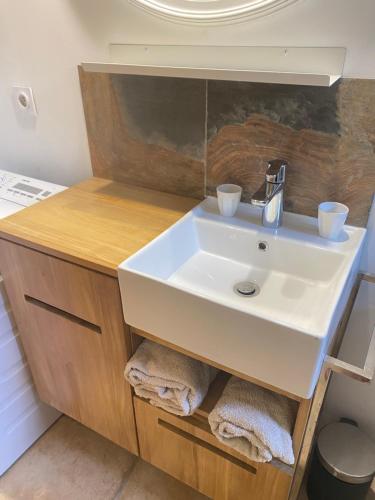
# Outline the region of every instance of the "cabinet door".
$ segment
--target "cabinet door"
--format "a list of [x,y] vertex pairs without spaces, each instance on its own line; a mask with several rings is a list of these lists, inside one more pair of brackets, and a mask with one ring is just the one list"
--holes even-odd
[[118,281],[110,277],[0,239],[0,268],[37,389],[42,400],[137,455],[138,449],[131,390],[123,375],[124,368],[130,354],[129,335],[123,320]]

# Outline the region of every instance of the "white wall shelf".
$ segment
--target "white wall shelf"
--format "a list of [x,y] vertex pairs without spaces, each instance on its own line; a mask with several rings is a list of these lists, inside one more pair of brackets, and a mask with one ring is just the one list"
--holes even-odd
[[113,44],[110,48],[110,60],[105,62],[82,62],[84,71],[120,74],[224,80],[321,86],[330,86],[339,79],[342,75],[346,52],[346,48],[308,47],[271,47],[197,46]]

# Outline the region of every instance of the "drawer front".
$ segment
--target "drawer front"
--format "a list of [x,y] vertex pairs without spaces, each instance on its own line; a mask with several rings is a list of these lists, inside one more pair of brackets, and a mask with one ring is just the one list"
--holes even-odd
[[137,427],[141,457],[152,464],[211,498],[227,500],[249,499],[258,500],[286,500],[288,495],[290,480],[288,475],[269,465],[256,464],[241,460],[226,451],[226,447],[220,444],[205,428],[206,424],[198,420],[194,423],[194,418],[187,419],[176,417],[153,406],[135,396],[135,406]]
[[136,454],[138,450],[131,389],[123,375],[124,368],[129,356],[129,337],[123,321],[118,283],[116,279],[80,267],[0,239],[0,263],[5,285],[36,386],[42,400]]
[[22,287],[24,295],[35,299],[77,316],[94,324],[98,324],[102,316],[100,291],[101,287],[105,288],[106,283],[110,278],[70,263],[18,245],[2,241],[0,265],[6,288],[8,272],[6,262],[10,260],[13,264],[11,272],[22,279]]

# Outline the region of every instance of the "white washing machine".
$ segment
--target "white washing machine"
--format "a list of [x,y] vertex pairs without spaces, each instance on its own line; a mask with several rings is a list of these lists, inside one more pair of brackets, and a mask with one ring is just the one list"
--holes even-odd
[[[57,419],[61,414],[56,410],[40,401],[35,390],[6,295],[2,279],[0,276],[0,477]],[[8,216],[59,192],[67,188],[2,170],[0,170],[0,219]]]

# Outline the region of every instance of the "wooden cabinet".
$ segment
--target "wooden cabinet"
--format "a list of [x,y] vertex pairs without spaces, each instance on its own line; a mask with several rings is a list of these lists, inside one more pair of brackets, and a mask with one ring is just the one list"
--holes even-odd
[[132,399],[132,392],[122,373],[131,352],[130,337],[123,319],[118,282],[115,278],[5,240],[0,240],[0,264],[3,277],[39,395],[42,400],[138,455],[138,439],[142,458],[211,498],[218,500],[286,500],[291,481],[291,473],[272,465],[254,463],[222,444],[212,435],[207,422],[208,407],[213,405],[227,379],[219,380],[218,388],[210,392],[202,406],[194,416],[186,418],[177,417],[152,406],[139,398]]
[[151,405],[145,401],[135,397],[135,408],[141,458],[159,468],[211,498],[218,500],[283,500],[287,498],[292,476],[270,464],[261,464],[250,461],[219,442],[211,433],[206,419],[197,415],[182,418],[177,417]]
[[[138,439],[142,458],[215,500],[285,500],[292,480],[290,473],[268,464],[258,464],[248,460],[219,442],[210,431],[207,420],[207,410],[203,404],[195,416],[180,418],[165,412],[136,397],[133,402],[131,388],[124,378],[123,371],[131,352],[130,335],[123,320],[118,281],[114,278],[32,249],[0,239],[0,260],[1,270],[38,392],[42,400],[138,455]],[[213,405],[214,399],[207,396],[207,400]]]
[[123,320],[119,288],[116,279],[1,239],[0,244],[1,270],[36,386],[42,400],[132,452],[138,454],[136,431],[130,386],[123,377],[124,368],[130,353],[129,340]]
[[[139,451],[143,459],[215,500],[296,500],[311,449],[316,424],[330,376],[332,371],[343,372],[363,381],[372,379],[374,362],[367,362],[363,370],[327,356],[313,400],[296,400],[296,416],[293,434],[293,443],[296,459],[295,466],[286,466],[275,461],[268,464],[254,463],[220,442],[210,432],[207,417],[219,397],[229,375],[221,372],[212,384],[205,400],[193,416],[183,418],[172,415],[132,395],[131,388],[124,378],[123,371],[133,349],[145,338],[159,341],[150,334],[134,329],[131,337],[123,318],[118,282],[116,278],[6,240],[0,240],[0,269],[21,336],[37,389],[41,399],[135,454]],[[341,339],[356,294],[354,290],[336,336]],[[375,332],[368,352],[375,356]]]

